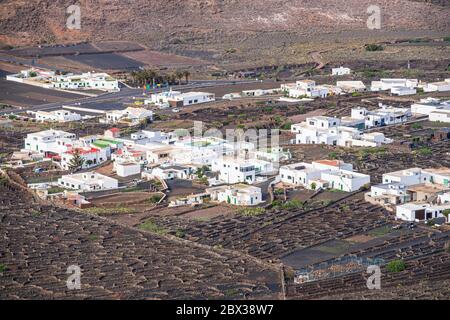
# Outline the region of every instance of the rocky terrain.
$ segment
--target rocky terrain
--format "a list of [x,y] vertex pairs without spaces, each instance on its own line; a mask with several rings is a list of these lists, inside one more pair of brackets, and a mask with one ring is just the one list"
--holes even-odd
[[154,49],[177,53],[204,59],[236,60],[254,50],[262,54],[277,56],[293,52],[293,45],[307,41],[323,39],[328,42],[349,37],[363,41],[371,39],[443,34],[450,28],[450,13],[448,1],[434,1],[384,0],[377,3],[381,8],[382,24],[381,30],[368,30],[366,24],[368,7],[374,3],[370,0],[336,0],[332,1],[320,0],[266,0],[262,1],[244,0],[155,0],[149,1],[135,0],[81,0],[81,30],[67,30],[66,25],[67,15],[66,8],[74,2],[67,0],[3,0],[0,9],[0,42],[9,45],[28,45],[40,43],[58,43],[82,41],[117,40],[128,40],[140,42]]

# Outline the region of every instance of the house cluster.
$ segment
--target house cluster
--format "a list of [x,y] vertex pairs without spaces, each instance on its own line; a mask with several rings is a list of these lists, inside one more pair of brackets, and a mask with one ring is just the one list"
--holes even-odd
[[[380,80],[372,81],[370,85],[366,86],[362,81],[352,80],[336,81],[336,85],[317,85],[314,80],[300,80],[293,83],[282,84],[280,90],[286,94],[289,98],[323,98],[330,95],[352,94],[358,92],[363,92],[368,90],[374,92],[386,91],[393,95],[403,96],[416,94],[418,87],[425,92],[439,92],[450,91],[450,79],[446,79],[442,81],[428,83],[422,82],[417,79],[395,78],[381,78]],[[351,74],[350,68],[341,67],[332,69],[332,76],[341,76]]]
[[[275,176],[278,172],[278,162],[291,159],[291,154],[279,147],[256,149],[254,144],[249,142],[233,142],[217,137],[195,137],[185,136],[177,132],[164,133],[159,131],[142,130],[123,137],[118,128],[111,128],[101,135],[87,136],[77,138],[75,134],[57,130],[47,130],[26,135],[23,152],[38,156],[42,159],[50,159],[64,170],[83,172],[66,175],[59,180],[58,185],[64,188],[90,192],[117,188],[118,184],[109,179],[122,178],[170,180],[178,179],[197,180],[213,188],[207,193],[210,201],[226,202],[235,205],[256,205],[262,202],[261,189],[253,184],[267,180],[267,176]],[[112,161],[111,177],[106,177],[92,170],[108,160]],[[186,203],[196,200],[201,200],[205,197],[191,197]]]
[[352,164],[345,163],[339,160],[320,160],[310,163],[298,163],[286,165],[280,167],[279,177],[281,182],[286,185],[299,186],[312,190],[322,190],[329,189],[347,192],[352,192],[360,190],[363,187],[370,185],[370,177],[371,176],[355,172],[354,173]]
[[395,212],[398,219],[409,221],[424,221],[438,218],[449,222],[448,214],[450,211],[450,168],[429,168],[425,169],[417,168],[410,168],[402,170],[383,174],[382,179],[382,184],[372,186],[370,192],[365,194],[366,201],[380,205],[391,211]]
[[389,90],[391,94],[396,95],[412,95],[417,93],[417,89],[419,88],[426,92],[441,92],[450,91],[450,79],[444,79],[443,81],[433,82],[423,82],[416,79],[410,79],[398,78],[390,79],[381,79],[378,81],[373,81],[371,85],[371,91],[387,91]]
[[418,102],[411,105],[411,112],[416,115],[421,116],[428,116],[430,121],[450,123],[450,100],[446,101],[441,101],[440,99],[434,98],[429,97],[429,98],[422,99]]
[[68,90],[91,90],[114,91],[120,90],[118,80],[105,73],[98,73],[90,72],[79,74],[68,73],[66,74],[56,74],[55,72],[32,67],[31,69],[21,71],[20,73],[7,75],[7,80],[48,88]]
[[291,125],[291,132],[297,134],[293,142],[297,144],[322,144],[347,147],[376,147],[393,142],[392,140],[385,137],[383,133],[377,132],[363,133],[363,131],[356,126],[343,125],[342,121],[338,118],[322,116],[317,116],[308,118],[302,123]]
[[201,92],[187,92],[183,93],[179,91],[174,91],[170,90],[159,93],[152,94],[149,99],[147,99],[143,102],[147,105],[151,104],[156,106],[160,108],[169,108],[167,107],[178,108],[193,105],[215,101],[215,96],[213,93]]

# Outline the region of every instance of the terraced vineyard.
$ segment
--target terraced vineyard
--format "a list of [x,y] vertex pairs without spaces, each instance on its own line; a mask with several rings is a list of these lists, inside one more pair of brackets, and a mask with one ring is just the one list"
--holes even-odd
[[[145,299],[184,298],[189,299],[220,298],[277,298],[281,290],[279,272],[276,268],[251,257],[239,253],[214,249],[121,226],[101,218],[37,203],[25,192],[4,182],[0,183],[0,221],[1,225],[0,262],[2,269],[0,277],[0,299],[21,299],[25,298],[60,299],[86,298],[117,299]],[[79,265],[82,271],[81,290],[68,290],[66,286],[67,275],[66,270],[71,265]]]

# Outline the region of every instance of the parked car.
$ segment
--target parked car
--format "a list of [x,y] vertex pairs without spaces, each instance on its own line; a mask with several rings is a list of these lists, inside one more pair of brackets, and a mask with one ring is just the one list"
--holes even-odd
[[177,113],[181,111],[177,108],[173,108],[175,109],[172,109],[172,112]]
[[402,228],[402,225],[395,225],[391,228],[394,230],[398,230]]

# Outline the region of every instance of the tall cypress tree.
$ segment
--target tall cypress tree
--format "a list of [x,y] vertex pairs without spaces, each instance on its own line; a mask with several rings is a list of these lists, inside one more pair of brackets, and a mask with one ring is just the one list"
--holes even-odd
[[72,158],[69,162],[68,165],[69,169],[71,172],[75,172],[81,169],[84,163],[84,160],[80,155],[78,150],[75,150]]

